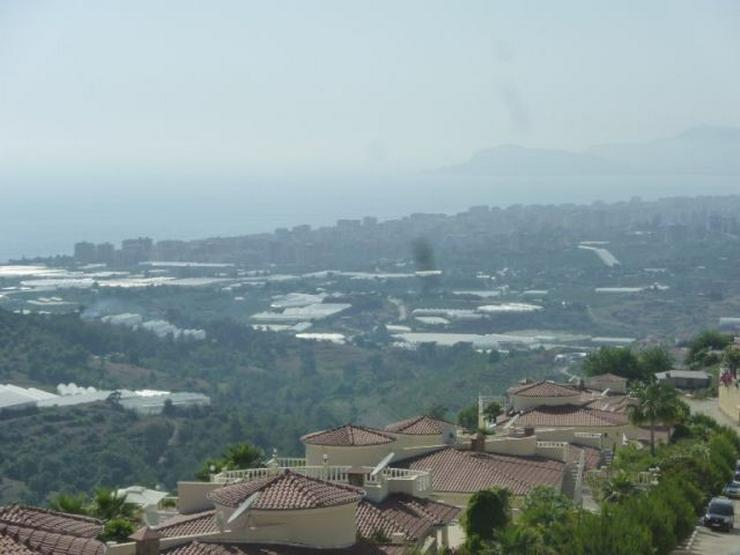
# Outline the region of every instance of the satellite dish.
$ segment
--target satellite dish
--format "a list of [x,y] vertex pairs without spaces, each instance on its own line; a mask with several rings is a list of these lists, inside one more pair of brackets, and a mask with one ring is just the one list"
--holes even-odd
[[393,458],[395,454],[391,452],[379,462],[371,472],[369,476],[374,477],[387,467]]
[[260,492],[256,492],[247,498],[234,512],[228,519],[227,524],[229,524],[236,520],[237,518],[246,513],[253,504],[258,500],[260,496]]
[[156,506],[151,505],[144,508],[142,519],[146,526],[153,527],[159,524],[159,517]]

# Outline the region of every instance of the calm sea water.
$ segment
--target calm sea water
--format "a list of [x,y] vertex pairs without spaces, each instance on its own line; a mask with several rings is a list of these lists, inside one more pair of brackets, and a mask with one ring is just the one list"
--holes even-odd
[[0,222],[0,261],[16,258],[71,253],[74,243],[81,240],[118,242],[127,237],[150,236],[156,239],[186,239],[268,232],[280,227],[307,223],[316,226],[333,224],[337,219],[376,216],[382,219],[395,218],[417,212],[456,213],[473,205],[556,204],[568,202],[617,201],[639,196],[646,200],[669,196],[686,196],[740,194],[740,182],[737,177],[714,176],[524,177],[477,178],[430,175],[418,175],[409,177],[355,177],[312,179],[213,180],[188,178],[177,181],[147,178],[47,179],[15,179],[2,182]]

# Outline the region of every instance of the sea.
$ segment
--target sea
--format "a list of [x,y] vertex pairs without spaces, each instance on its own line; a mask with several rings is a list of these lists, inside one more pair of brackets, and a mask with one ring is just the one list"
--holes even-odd
[[414,213],[457,213],[475,205],[506,206],[517,204],[553,204],[627,201],[636,196],[649,201],[662,197],[740,194],[740,178],[736,176],[589,176],[479,177],[432,174],[408,175],[353,175],[322,177],[279,177],[261,178],[114,176],[98,175],[76,179],[67,177],[5,178],[0,181],[0,263],[10,260],[72,253],[74,243],[80,241],[119,243],[124,238],[147,236],[156,240],[222,237],[274,231],[277,227],[290,227],[301,224],[316,226],[333,225],[337,219],[374,216],[382,220],[398,218]]

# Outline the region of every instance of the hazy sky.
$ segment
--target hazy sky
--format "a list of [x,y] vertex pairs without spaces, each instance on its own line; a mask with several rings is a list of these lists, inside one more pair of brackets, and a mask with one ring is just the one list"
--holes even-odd
[[697,123],[740,125],[740,2],[688,1],[432,1],[428,0],[246,1],[71,1],[3,0],[0,4],[0,164],[5,171],[53,172],[92,168],[104,173],[118,170],[207,171],[212,168],[249,174],[429,168],[463,160],[480,148],[505,143],[577,149],[601,142],[645,140],[671,135]]

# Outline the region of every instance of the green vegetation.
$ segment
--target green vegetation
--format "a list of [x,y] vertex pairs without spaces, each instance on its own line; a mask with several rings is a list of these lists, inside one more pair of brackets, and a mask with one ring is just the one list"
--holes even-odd
[[139,511],[136,505],[126,502],[125,496],[119,496],[114,489],[103,488],[97,488],[92,498],[88,499],[84,494],[59,494],[51,500],[50,507],[55,510],[94,517],[104,522],[104,529],[98,538],[103,541],[125,541],[134,531],[139,521]]
[[478,552],[485,543],[493,541],[499,531],[503,529],[509,521],[510,503],[510,494],[508,490],[500,488],[490,488],[492,489],[481,490],[473,494],[470,499],[463,518],[466,540],[465,548],[472,553]]
[[220,472],[224,470],[237,470],[253,468],[262,466],[265,461],[263,451],[247,443],[241,443],[229,447],[221,458],[215,459],[207,459],[196,475],[199,480],[205,481],[209,481],[211,474]]
[[[533,489],[525,499],[518,520],[506,523],[497,511],[498,505],[486,495],[487,504],[474,495],[466,512],[466,523],[481,541],[468,542],[465,551],[471,554],[500,555],[630,555],[641,553],[669,554],[691,534],[708,498],[720,492],[724,484],[732,477],[735,461],[740,454],[740,439],[735,432],[702,415],[684,416],[671,444],[658,446],[654,455],[647,450],[629,447],[618,450],[607,479],[593,485],[600,501],[600,511],[592,513],[576,507],[564,495],[545,487]],[[651,483],[637,481],[641,472],[655,478]]]
[[594,376],[609,373],[621,376],[632,381],[653,381],[655,373],[670,370],[673,366],[674,361],[669,352],[662,347],[656,346],[646,348],[636,353],[630,349],[619,347],[603,347],[589,354],[584,361],[583,366],[585,373],[590,376]]
[[714,351],[721,351],[728,347],[732,342],[732,336],[713,330],[706,330],[694,338],[689,344],[689,352],[686,360],[687,364],[696,367],[708,366],[720,362],[720,358]]
[[498,417],[503,413],[503,408],[499,402],[494,401],[488,404],[483,410],[483,414],[486,419],[490,422],[495,422]]
[[726,367],[730,372],[734,378],[737,378],[737,374],[740,367],[740,348],[735,346],[726,346],[723,357],[723,362]]
[[674,387],[668,384],[657,383],[639,384],[631,391],[638,403],[628,406],[630,419],[636,425],[648,425],[650,432],[650,441],[651,453],[655,456],[655,430],[656,424],[660,423],[666,426],[671,426],[679,417],[683,413],[682,404]]
[[[440,414],[455,413],[479,394],[501,394],[507,385],[524,377],[544,377],[551,368],[551,355],[543,351],[504,356],[495,364],[466,344],[445,348],[428,345],[413,351],[372,346],[363,347],[304,342],[285,335],[255,331],[234,322],[216,321],[204,324],[210,340],[198,342],[177,342],[161,339],[149,333],[80,320],[76,315],[52,316],[21,316],[0,310],[0,381],[51,389],[61,382],[73,381],[82,386],[135,389],[142,388],[197,391],[211,396],[211,407],[188,410],[172,406],[159,416],[138,416],[112,404],[102,404],[0,414],[0,503],[19,501],[42,505],[51,493],[91,491],[97,486],[118,487],[136,484],[173,490],[178,479],[190,479],[214,453],[223,453],[228,445],[247,441],[268,453],[275,447],[282,456],[301,456],[304,450],[298,439],[305,433],[349,422],[382,425],[432,410]],[[444,400],[445,406],[429,407],[435,400]]]
[[478,404],[473,404],[464,408],[458,413],[457,420],[458,425],[468,432],[472,432],[478,429]]

